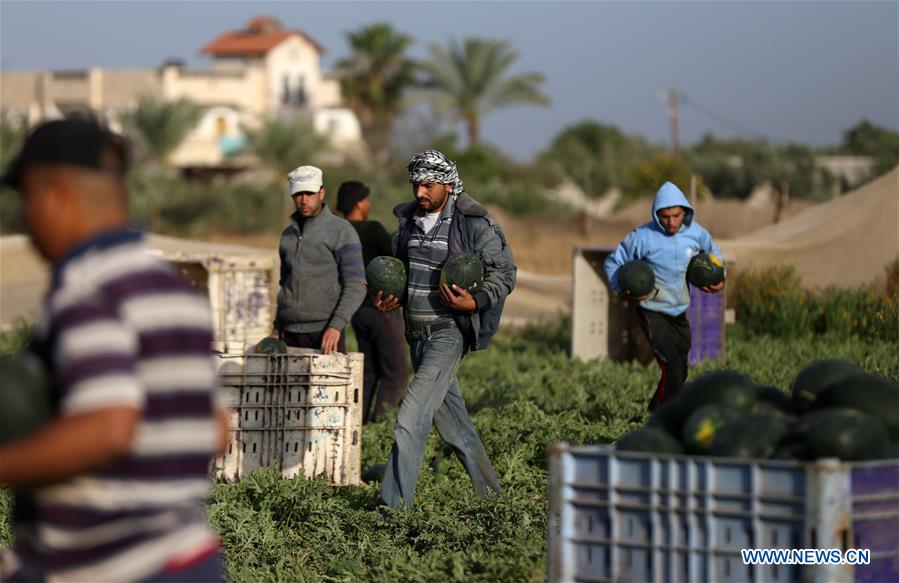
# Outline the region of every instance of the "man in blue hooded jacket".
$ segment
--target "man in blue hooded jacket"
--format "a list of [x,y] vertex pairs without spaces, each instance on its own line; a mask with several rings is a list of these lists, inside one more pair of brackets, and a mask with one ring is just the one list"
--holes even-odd
[[[638,313],[642,327],[662,372],[658,387],[648,407],[651,412],[666,400],[676,397],[681,391],[688,374],[688,356],[691,345],[690,329],[686,314],[690,301],[690,294],[686,278],[686,271],[692,257],[701,252],[709,252],[719,257],[721,253],[707,230],[694,220],[694,210],[681,190],[671,182],[667,182],[657,191],[652,208],[652,220],[632,231],[605,260],[605,267],[609,282],[615,292],[627,299],[638,302]],[[620,287],[617,276],[620,267],[630,260],[644,260],[652,266],[656,282],[656,291],[646,296],[632,297]],[[706,292],[713,293],[724,289],[725,281],[717,285],[701,288]]]

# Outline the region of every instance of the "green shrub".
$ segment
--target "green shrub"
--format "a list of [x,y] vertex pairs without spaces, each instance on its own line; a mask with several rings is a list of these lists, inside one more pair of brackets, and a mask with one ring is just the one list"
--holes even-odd
[[738,272],[729,290],[729,303],[735,308],[738,321],[750,332],[787,338],[830,334],[845,337],[899,341],[899,291],[886,292],[879,286],[874,285],[853,289],[831,287],[820,289],[806,289],[793,266],[781,265],[761,270],[749,270]]

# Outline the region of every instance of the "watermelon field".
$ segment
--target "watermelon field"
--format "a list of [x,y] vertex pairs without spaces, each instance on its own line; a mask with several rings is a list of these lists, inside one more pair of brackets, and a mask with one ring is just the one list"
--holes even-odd
[[[475,423],[505,489],[499,502],[485,502],[475,497],[463,468],[433,433],[428,443],[414,509],[391,516],[378,506],[378,483],[336,488],[317,480],[280,480],[274,470],[262,471],[235,485],[216,485],[208,506],[210,521],[222,537],[230,578],[235,581],[539,581],[545,579],[545,534],[547,499],[546,453],[548,445],[561,440],[576,444],[609,443],[646,422],[645,406],[657,379],[657,368],[633,363],[582,363],[568,359],[569,322],[504,331],[489,350],[466,357],[460,372],[462,386]],[[726,367],[745,372],[757,382],[785,389],[808,362],[827,357],[843,357],[874,373],[899,381],[899,361],[894,340],[823,334],[786,339],[753,332],[740,324],[728,328],[727,357],[701,365],[690,374]],[[363,440],[363,468],[384,462],[391,444],[391,422],[367,426]],[[9,497],[0,496],[0,543],[9,542]],[[15,352],[23,336],[9,333],[0,339],[0,352]]]

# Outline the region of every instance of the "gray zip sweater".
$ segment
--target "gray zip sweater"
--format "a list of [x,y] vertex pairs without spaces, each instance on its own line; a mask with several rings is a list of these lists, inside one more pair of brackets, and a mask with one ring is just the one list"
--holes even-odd
[[275,330],[302,333],[323,331],[327,326],[342,330],[362,303],[365,295],[364,284],[365,274],[360,241],[355,230],[349,222],[332,214],[326,205],[316,217],[304,219],[295,212],[291,217],[291,223],[282,233],[279,247],[280,265],[280,290],[278,294]]

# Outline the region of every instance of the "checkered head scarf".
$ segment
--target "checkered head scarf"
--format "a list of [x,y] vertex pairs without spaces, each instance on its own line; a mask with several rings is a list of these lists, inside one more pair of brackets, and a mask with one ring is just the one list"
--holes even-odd
[[454,185],[453,194],[458,195],[462,194],[464,190],[463,183],[459,176],[455,163],[447,158],[444,154],[436,150],[426,150],[412,157],[407,165],[410,183],[429,182]]

